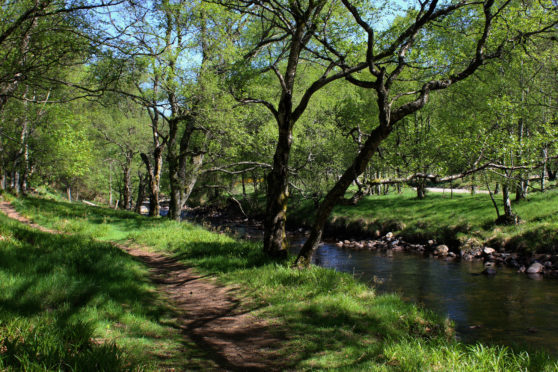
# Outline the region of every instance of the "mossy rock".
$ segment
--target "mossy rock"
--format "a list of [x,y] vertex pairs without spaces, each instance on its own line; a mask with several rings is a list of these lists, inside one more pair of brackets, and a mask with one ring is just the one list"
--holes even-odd
[[484,243],[480,240],[479,239],[470,237],[463,236],[458,238],[459,244],[461,251],[469,253],[473,253],[477,251],[482,250]]

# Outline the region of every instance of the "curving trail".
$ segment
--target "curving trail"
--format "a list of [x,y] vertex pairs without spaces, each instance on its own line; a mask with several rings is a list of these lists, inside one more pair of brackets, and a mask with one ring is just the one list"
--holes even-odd
[[[195,342],[218,367],[217,370],[232,371],[270,371],[288,368],[277,352],[284,338],[271,333],[265,321],[257,319],[249,311],[245,310],[241,299],[236,296],[233,288],[221,286],[214,281],[196,274],[193,269],[164,254],[152,252],[143,247],[112,243],[149,267],[150,278],[156,285],[162,295],[174,309],[181,332],[187,342]],[[18,213],[11,204],[5,201],[0,201],[0,211],[9,217],[45,232],[54,233],[62,233],[36,224]],[[185,370],[191,369],[187,365],[181,367]]]

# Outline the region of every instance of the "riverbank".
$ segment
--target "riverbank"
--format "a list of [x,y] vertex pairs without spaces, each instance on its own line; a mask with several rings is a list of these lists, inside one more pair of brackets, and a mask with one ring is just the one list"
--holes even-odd
[[[211,233],[193,225],[158,219],[151,219],[129,213],[94,207],[29,198],[13,201],[18,211],[30,217],[35,223],[72,234],[68,237],[57,234],[58,239],[69,239],[76,255],[68,258],[74,261],[98,251],[91,239],[140,245],[154,252],[165,252],[188,267],[194,267],[199,274],[212,277],[222,284],[236,287],[239,308],[267,321],[284,341],[276,351],[283,368],[292,369],[332,368],[382,370],[519,370],[556,370],[558,363],[544,354],[479,344],[470,346],[452,340],[452,327],[433,313],[402,301],[394,295],[376,295],[373,290],[349,275],[317,267],[302,271],[289,268],[289,263],[270,262],[262,254],[259,244],[236,241],[224,234]],[[22,238],[30,251],[34,249],[45,258],[59,251],[55,248],[59,243],[40,236],[33,230],[8,223],[3,219],[1,233],[10,237],[0,242],[4,254],[6,242],[17,246]],[[105,331],[107,325],[91,315],[89,326],[95,339],[102,340],[102,344],[113,343],[123,356],[132,356],[128,346],[117,336]],[[160,330],[143,328],[143,321],[118,327],[121,317],[114,308],[111,312],[100,304],[93,304],[97,312],[109,318],[109,328],[128,330],[133,328],[138,335],[145,331],[156,340]],[[25,289],[12,279],[0,282],[9,286],[14,299],[23,294],[47,298],[52,290],[43,286],[43,292]],[[62,297],[45,309],[39,305],[34,317],[74,308],[72,297]],[[199,365],[217,363],[216,356],[202,348],[201,352],[190,357]],[[107,274],[94,271],[91,277],[81,277],[82,287],[87,288],[98,276]],[[193,367],[187,355],[186,360],[174,360],[174,368],[185,369]],[[172,358],[153,357],[147,364],[153,369]],[[145,281],[145,268],[140,265],[134,271],[142,278],[134,280],[147,286],[152,285]],[[123,280],[118,277],[111,277],[111,284],[96,282],[94,286],[118,287]],[[2,311],[3,324],[10,324],[11,318],[28,315]],[[110,265],[104,268],[118,275],[121,271]],[[184,347],[198,350],[201,346],[195,343]],[[41,249],[33,248],[38,240],[44,242]],[[52,262],[52,268],[60,267],[60,262]],[[84,246],[78,243],[83,240],[90,243]],[[23,239],[18,231],[26,231]],[[89,305],[88,297],[81,301]],[[133,309],[144,311],[134,304]],[[57,285],[55,277],[51,282]]]
[[[514,211],[521,217],[521,224],[514,226],[496,225],[496,213],[488,195],[483,194],[475,195],[440,193],[428,193],[425,200],[417,200],[412,190],[399,194],[365,197],[356,205],[340,205],[335,208],[327,224],[325,233],[326,237],[342,240],[360,241],[384,237],[391,232],[395,238],[411,244],[421,245],[428,253],[433,253],[437,246],[444,245],[454,254],[465,259],[482,258],[486,247],[494,249],[496,253],[514,254],[514,258],[520,265],[528,265],[530,260],[538,258],[535,254],[554,255],[558,254],[558,190],[554,189],[543,193],[531,193],[527,200],[513,203]],[[294,203],[290,211],[289,222],[292,226],[307,226],[311,224],[315,207],[309,202]]]

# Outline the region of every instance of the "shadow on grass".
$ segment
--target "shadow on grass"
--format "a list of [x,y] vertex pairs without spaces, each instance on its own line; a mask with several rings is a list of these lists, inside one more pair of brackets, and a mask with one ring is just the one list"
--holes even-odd
[[[175,224],[159,219],[154,220],[123,212],[75,205],[68,205],[34,199],[23,200],[28,209],[41,209],[42,218],[56,217],[64,213],[71,219],[82,219],[83,224],[99,225],[107,221],[122,228],[139,229],[138,235],[131,237],[141,244],[145,244],[173,254],[173,258],[194,266],[204,274],[217,272],[223,281],[242,285],[250,297],[254,298],[266,318],[277,319],[278,329],[282,329],[287,335],[286,343],[281,351],[286,368],[337,368],[370,369],[390,363],[394,357],[400,358],[417,354],[416,365],[399,370],[419,370],[441,365],[449,361],[468,357],[472,353],[445,338],[446,325],[439,317],[403,302],[395,296],[374,296],[366,286],[349,275],[315,267],[308,270],[295,270],[267,259],[258,244],[238,242],[182,224]],[[81,275],[117,275],[110,271],[123,269],[113,262],[107,262],[107,268],[95,268],[91,274],[86,271],[99,257],[89,262],[87,258],[70,257],[77,264],[67,265],[63,259],[57,264],[67,271]],[[94,285],[91,292],[77,290],[77,306],[84,302],[90,303],[100,296]],[[427,356],[439,349],[438,344],[449,350],[432,361],[424,361]],[[38,283],[30,282],[28,287],[22,286],[18,293],[9,296],[23,296]],[[153,301],[148,293],[143,293],[140,288],[137,294],[141,300]],[[131,300],[121,293],[110,293],[106,296],[125,296],[118,301]],[[224,366],[226,361],[216,359],[214,355],[207,357]],[[382,208],[390,208],[391,200],[385,200]],[[478,360],[489,360],[489,356],[472,356]],[[204,349],[203,340],[199,339],[193,342]],[[410,203],[416,204],[417,200],[403,200],[401,204]],[[395,350],[390,357],[386,354],[390,349]],[[156,308],[150,316],[157,316]],[[126,277],[113,279],[127,281]],[[28,238],[37,241],[37,236]],[[22,302],[20,308],[27,306]]]
[[[110,244],[98,242],[83,236],[50,234],[29,228],[0,214],[0,315],[0,368],[37,369],[123,370],[145,361],[145,355],[135,354],[133,350],[125,350],[126,357],[111,341],[119,338],[147,342],[151,337],[146,335],[144,328],[162,328],[160,319],[171,316],[170,310],[163,306],[147,281],[144,269],[128,255]],[[162,334],[152,335],[152,340],[159,342],[168,335]],[[107,342],[92,342],[93,337],[99,337]],[[111,332],[117,332],[117,337],[111,339]],[[115,327],[124,329],[118,332]]]
[[132,212],[100,207],[93,207],[78,203],[59,202],[31,197],[22,199],[18,199],[14,204],[21,206],[24,210],[32,212],[37,211],[41,211],[37,217],[38,221],[48,225],[52,223],[51,217],[56,219],[81,220],[86,220],[88,224],[95,226],[108,225],[114,225],[118,230],[125,231],[130,231],[141,227],[156,226],[162,222],[162,219],[150,218]]

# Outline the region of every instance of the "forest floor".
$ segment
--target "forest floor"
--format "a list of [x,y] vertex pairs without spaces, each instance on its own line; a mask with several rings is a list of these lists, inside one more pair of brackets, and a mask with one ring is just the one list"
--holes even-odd
[[59,234],[37,230],[0,214],[0,370],[82,370],[317,370],[330,369],[386,371],[437,370],[472,371],[556,371],[558,367],[556,359],[543,352],[519,346],[511,347],[482,344],[467,345],[456,340],[451,322],[422,307],[402,301],[398,295],[376,294],[374,288],[349,274],[314,266],[305,270],[291,269],[292,261],[279,262],[268,259],[257,242],[238,241],[227,235],[208,231],[199,226],[99,207],[34,198],[9,198],[13,208],[29,222],[63,233]]
[[[196,274],[193,269],[164,254],[153,252],[139,245],[114,244],[119,248],[136,258],[149,268],[149,278],[156,286],[158,291],[171,306],[176,314],[181,332],[188,342],[194,342],[212,355],[217,367],[228,370],[281,370],[281,364],[275,352],[283,340],[268,331],[269,325],[264,321],[253,316],[242,303],[242,299],[235,298],[235,287],[218,285],[215,281]],[[63,232],[43,227],[33,222],[16,211],[8,201],[0,201],[0,212],[11,218],[44,232],[58,234]]]

